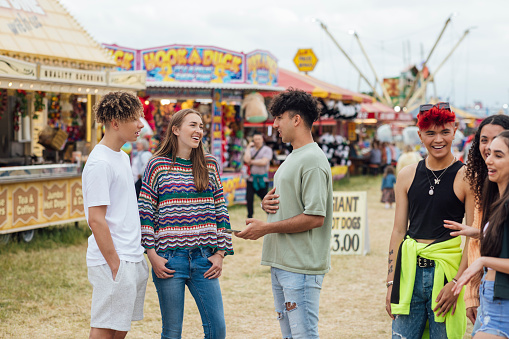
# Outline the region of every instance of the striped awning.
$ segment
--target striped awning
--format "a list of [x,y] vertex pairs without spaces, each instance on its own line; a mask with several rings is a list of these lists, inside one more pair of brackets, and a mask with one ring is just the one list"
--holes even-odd
[[366,103],[375,101],[374,99],[368,96],[348,90],[304,74],[294,72],[281,68],[279,70],[279,77],[278,82],[280,87],[286,88],[291,87],[299,89],[311,94],[316,97],[341,101],[349,101],[359,103],[366,102]]

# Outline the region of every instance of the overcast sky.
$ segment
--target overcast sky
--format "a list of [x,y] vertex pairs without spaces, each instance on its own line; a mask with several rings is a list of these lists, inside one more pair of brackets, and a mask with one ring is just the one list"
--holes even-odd
[[[434,71],[468,28],[474,27],[449,60],[435,75],[436,90],[439,97],[458,106],[472,105],[473,101],[482,101],[484,105],[499,106],[509,102],[509,0],[474,1],[470,0],[425,1],[365,0],[262,0],[250,1],[200,0],[196,1],[150,0],[59,0],[99,43],[111,43],[134,48],[143,48],[174,44],[210,45],[247,53],[258,48],[268,50],[278,58],[280,67],[296,70],[292,60],[298,48],[312,48],[320,61],[310,75],[355,91],[369,91],[369,86],[359,80],[358,74],[313,18],[318,18],[328,26],[330,32],[368,78],[374,83],[374,77],[354,37],[348,34],[348,29],[356,31],[380,78],[397,76],[407,65],[422,62],[427,56],[447,19],[452,13],[456,13],[429,62],[430,72]],[[435,90],[430,86],[427,94],[432,94]]]

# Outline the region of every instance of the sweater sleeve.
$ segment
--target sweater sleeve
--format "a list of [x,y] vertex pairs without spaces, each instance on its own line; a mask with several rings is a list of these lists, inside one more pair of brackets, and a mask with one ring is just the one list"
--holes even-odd
[[[479,288],[480,284],[479,277],[474,276],[466,286],[465,291],[464,297],[466,308],[475,307],[481,306],[480,305]],[[470,238],[468,248],[468,265],[470,266],[476,259],[480,257],[480,243],[479,239]],[[474,211],[474,218],[472,226],[476,228],[481,229],[481,222],[482,218],[480,209],[476,208]]]
[[138,201],[141,226],[141,242],[143,247],[147,249],[150,248],[155,248],[155,230],[157,225],[158,215],[158,184],[157,180],[158,176],[158,163],[157,158],[152,158],[148,163],[142,178],[142,185]]
[[226,251],[226,254],[233,255],[232,235],[223,231],[226,229],[230,229],[231,227],[226,203],[223,192],[223,188],[219,173],[219,167],[217,161],[213,156],[209,155],[208,157],[209,169],[212,173],[214,179],[212,183],[214,204],[217,230],[217,249],[220,250]]

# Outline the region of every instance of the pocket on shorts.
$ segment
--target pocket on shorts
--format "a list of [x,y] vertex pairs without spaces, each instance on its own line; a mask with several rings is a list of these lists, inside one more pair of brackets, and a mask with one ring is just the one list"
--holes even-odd
[[[124,272],[125,262],[122,260],[120,260],[120,263],[119,268],[116,275],[115,279],[113,281],[117,283],[120,281],[123,270]],[[111,277],[113,280],[113,276],[111,272]]]
[[485,282],[481,285],[483,289],[483,296],[487,302],[492,303],[494,302],[494,282],[493,284],[490,280],[488,283]]

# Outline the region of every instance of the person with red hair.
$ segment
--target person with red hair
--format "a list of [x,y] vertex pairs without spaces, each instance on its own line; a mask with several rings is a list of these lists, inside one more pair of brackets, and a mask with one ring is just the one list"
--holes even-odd
[[462,292],[459,298],[451,290],[467,266],[467,255],[462,254],[460,236],[451,237],[450,230],[444,227],[444,220],[453,220],[461,223],[465,215],[468,226],[472,224],[474,207],[474,197],[469,185],[465,178],[465,165],[456,159],[452,152],[451,147],[456,130],[455,116],[448,103],[421,105],[417,118],[418,134],[428,153],[426,159],[403,168],[398,174],[395,188],[396,202],[394,225],[389,247],[386,307],[387,312],[393,320],[392,325],[393,338],[420,338],[425,331],[429,331],[430,338],[463,338],[466,328],[466,312]]

